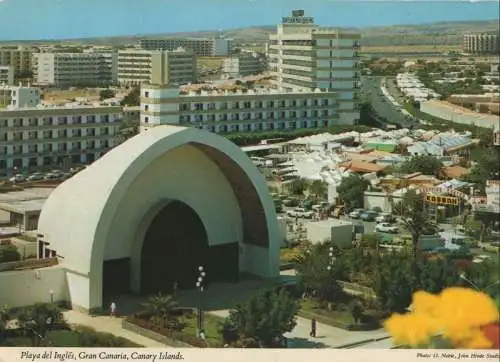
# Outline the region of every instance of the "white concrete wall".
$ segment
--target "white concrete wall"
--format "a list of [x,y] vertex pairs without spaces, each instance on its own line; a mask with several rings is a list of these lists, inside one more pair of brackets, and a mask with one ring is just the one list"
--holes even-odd
[[31,305],[37,303],[46,303],[50,302],[50,291],[54,291],[54,301],[68,301],[69,297],[65,274],[65,270],[58,266],[31,270],[7,271],[0,272],[0,305],[6,305],[10,308]]
[[92,307],[89,300],[90,288],[89,278],[80,274],[68,270],[65,274],[65,278],[64,283],[67,287],[68,296],[72,297],[67,299],[70,301],[72,306],[79,307],[88,310]]

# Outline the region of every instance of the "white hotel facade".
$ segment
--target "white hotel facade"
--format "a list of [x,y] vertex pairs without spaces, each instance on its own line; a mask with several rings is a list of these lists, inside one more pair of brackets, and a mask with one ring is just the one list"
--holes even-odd
[[[62,106],[48,106],[42,105],[22,106],[27,100],[20,99],[15,103],[21,106],[11,104],[0,111],[0,176],[11,176],[15,171],[31,172],[72,165],[87,164],[97,159],[117,144],[118,127],[122,116],[122,108],[118,106],[108,106],[75,104]],[[13,90],[17,96],[24,93],[29,94],[29,102],[33,102],[33,94],[28,92],[19,92],[19,87],[11,87],[18,89]],[[0,89],[0,94],[5,99],[9,90],[5,86]]]
[[217,133],[284,130],[304,128],[315,128],[341,124],[351,125],[348,121],[342,120],[338,112],[339,105],[337,93],[319,90],[311,91],[298,90],[285,92],[272,89],[258,89],[245,91],[230,91],[208,90],[184,92],[177,88],[168,88],[164,86],[144,85],[141,89],[141,103],[140,128],[142,133],[152,127],[167,124],[190,126]]
[[271,69],[275,77],[275,89],[256,88],[251,90],[230,92],[226,91],[208,90],[197,92],[183,92],[173,84],[151,83],[142,85],[141,94],[141,132],[152,127],[165,124],[188,125],[218,133],[281,130],[304,128],[320,128],[333,125],[354,125],[359,119],[359,112],[356,99],[356,94],[360,85],[357,54],[360,37],[359,33],[340,31],[336,29],[318,27],[310,17],[305,17],[303,10],[292,11],[292,16],[283,18],[283,23],[278,26],[277,34],[270,37],[271,41],[269,53]]

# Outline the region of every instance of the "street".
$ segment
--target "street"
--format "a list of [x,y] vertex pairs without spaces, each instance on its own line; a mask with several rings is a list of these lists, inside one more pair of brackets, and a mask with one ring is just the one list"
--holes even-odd
[[[397,123],[404,127],[410,126],[413,122],[409,120],[395,107],[391,103],[384,95],[381,89],[381,83],[384,78],[387,78],[387,86],[390,87],[391,79],[381,76],[364,76],[362,79],[362,87],[364,91],[370,94],[371,98],[371,103],[374,110],[379,118],[383,118],[392,123]],[[393,96],[393,89],[388,89]],[[399,103],[402,100],[395,97]]]

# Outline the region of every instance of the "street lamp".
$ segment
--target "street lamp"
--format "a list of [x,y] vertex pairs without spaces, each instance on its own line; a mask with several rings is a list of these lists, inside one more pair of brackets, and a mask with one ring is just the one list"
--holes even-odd
[[206,276],[206,273],[203,266],[199,266],[198,269],[198,275],[196,283],[196,287],[198,288],[200,293],[199,296],[199,300],[197,314],[197,336],[200,338],[204,339],[205,335],[203,325],[203,321],[202,300],[202,296],[204,289],[204,280]]

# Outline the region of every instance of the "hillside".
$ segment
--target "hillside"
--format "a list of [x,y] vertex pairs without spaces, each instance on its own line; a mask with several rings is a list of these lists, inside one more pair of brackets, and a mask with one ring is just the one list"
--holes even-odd
[[[386,27],[369,27],[360,29],[362,36],[362,46],[435,45],[457,45],[461,43],[463,34],[467,32],[493,32],[499,30],[499,19],[494,20],[457,22],[446,22],[417,25],[401,25]],[[63,40],[57,41],[27,41],[14,43],[33,44],[65,43],[78,44],[88,44],[122,46],[136,43],[139,39],[148,38],[181,37],[208,38],[221,35],[234,39],[236,43],[244,44],[263,44],[267,39],[269,34],[275,31],[276,26],[255,26],[257,27],[240,28],[222,31],[207,31],[183,33],[138,35],[130,36],[107,37]]]

